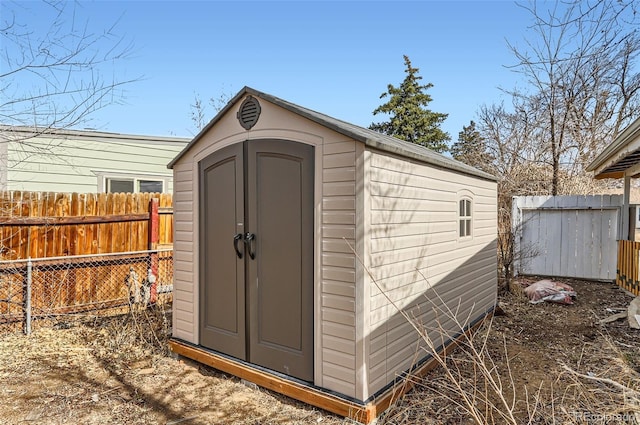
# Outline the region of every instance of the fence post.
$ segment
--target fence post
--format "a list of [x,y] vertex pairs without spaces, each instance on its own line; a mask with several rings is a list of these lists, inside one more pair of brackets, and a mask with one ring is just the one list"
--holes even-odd
[[520,201],[521,198],[514,196],[512,198],[511,224],[508,230],[513,238],[511,250],[512,262],[512,274],[514,277],[519,275],[521,270],[521,260],[520,256],[521,250],[520,244],[521,242],[520,238],[522,230],[522,213]]
[[26,335],[31,335],[31,323],[32,319],[31,314],[32,281],[32,264],[31,257],[28,257],[27,263],[26,278],[25,301],[24,300],[25,320],[25,326],[24,331]]
[[151,274],[155,277],[155,281],[151,284],[150,291],[150,302],[154,304],[157,300],[158,269],[158,254],[157,250],[159,239],[159,199],[155,198],[150,200],[149,209],[149,214],[148,249],[155,252],[150,253],[150,265]]

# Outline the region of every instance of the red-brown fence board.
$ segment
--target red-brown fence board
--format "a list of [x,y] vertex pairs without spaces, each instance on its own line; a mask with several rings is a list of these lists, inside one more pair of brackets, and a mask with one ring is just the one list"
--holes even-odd
[[0,259],[7,260],[107,253],[148,250],[149,234],[149,204],[152,198],[158,199],[159,205],[158,227],[159,235],[158,246],[164,248],[173,246],[173,234],[172,196],[168,194],[112,194],[100,193],[96,194],[21,192],[0,192]]
[[[172,195],[166,194],[46,193],[13,191],[0,193],[0,260],[15,260],[0,263],[0,324],[24,320],[27,270],[31,270],[31,314],[40,321],[61,314],[87,312],[113,308],[120,309],[128,306],[129,295],[126,279],[130,272],[137,274],[139,283],[146,279],[149,267],[155,272],[157,283],[153,287],[154,296],[152,302],[156,300],[155,291],[160,288],[163,292],[158,302],[170,299],[171,295],[165,295],[173,280],[173,252],[166,251],[110,256],[99,256],[105,254],[172,248],[173,238]],[[151,199],[155,199],[157,215],[151,214]],[[33,267],[27,267],[27,261],[28,257],[32,259]],[[58,260],[51,257],[70,257]],[[148,233],[155,228],[155,235]]]

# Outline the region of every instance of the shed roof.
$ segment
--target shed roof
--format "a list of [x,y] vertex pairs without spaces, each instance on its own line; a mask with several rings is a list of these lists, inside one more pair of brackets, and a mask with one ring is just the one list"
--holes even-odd
[[385,135],[375,131],[349,123],[295,104],[263,92],[245,86],[209,123],[167,166],[171,169],[181,157],[240,99],[248,94],[274,104],[337,132],[361,142],[370,147],[459,172],[492,181],[497,181],[496,177],[453,159],[416,144],[403,141],[394,137]]
[[628,174],[634,177],[640,174],[640,170],[637,166],[640,162],[640,117],[626,128],[586,167],[586,171],[592,171],[595,173],[594,177],[599,179],[604,178],[621,178]]

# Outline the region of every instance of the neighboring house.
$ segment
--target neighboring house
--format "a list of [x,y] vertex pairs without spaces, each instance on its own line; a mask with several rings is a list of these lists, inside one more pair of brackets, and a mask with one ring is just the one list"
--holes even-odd
[[186,138],[123,134],[84,130],[49,130],[37,133],[30,127],[0,126],[0,190],[9,190],[88,193],[93,192],[170,192],[174,189],[172,172],[166,168],[167,163],[191,140]]
[[180,354],[336,413],[370,423],[402,390],[394,385],[412,366],[429,367],[429,353],[418,348],[425,343],[396,307],[423,324],[436,346],[447,344],[494,309],[497,287],[497,182],[493,176],[419,146],[329,117],[251,88],[243,88],[170,164],[175,178],[174,302],[172,350]]
[[622,224],[620,229],[617,253],[616,281],[620,286],[636,295],[640,295],[640,268],[638,260],[640,253],[640,243],[635,240],[637,231],[633,222],[635,213],[631,204],[631,180],[640,178],[640,117],[627,127],[587,166],[586,171],[593,172],[596,179],[622,179],[624,191],[621,219]]

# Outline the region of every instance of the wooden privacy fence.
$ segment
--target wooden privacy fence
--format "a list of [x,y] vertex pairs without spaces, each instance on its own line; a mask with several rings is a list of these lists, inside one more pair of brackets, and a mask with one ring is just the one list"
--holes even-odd
[[637,296],[640,295],[639,269],[640,265],[640,243],[626,240],[620,240],[618,243],[618,251],[617,272],[616,281],[619,286],[631,292]]
[[[172,194],[132,193],[53,193],[12,191],[0,193],[0,257],[4,260],[127,252],[151,249],[153,244],[161,248],[172,247],[173,221]],[[149,232],[152,228],[158,232],[154,235]],[[154,229],[150,223],[157,223]]]
[[51,323],[76,313],[109,314],[121,312],[132,307],[130,303],[146,305],[171,301],[173,278],[173,264],[172,241],[173,228],[172,197],[168,194],[44,193],[43,192],[0,192],[0,325],[12,326],[23,324],[26,333],[30,331],[32,319],[36,323]]

